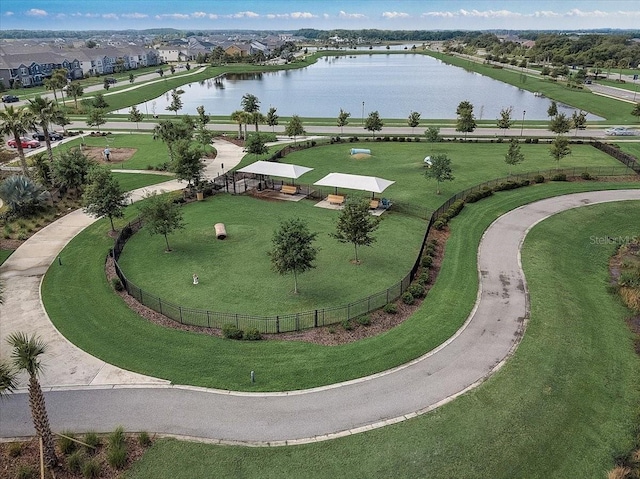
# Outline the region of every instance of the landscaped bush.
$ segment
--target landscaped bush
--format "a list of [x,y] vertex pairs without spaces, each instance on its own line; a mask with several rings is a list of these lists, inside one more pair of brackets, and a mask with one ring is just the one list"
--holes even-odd
[[426,272],[422,272],[424,273],[421,273],[417,280],[418,284],[420,284],[424,286],[429,283],[430,279],[429,274]]
[[435,252],[436,250],[436,245],[432,243],[428,243],[425,248],[425,254],[432,256]]
[[415,301],[415,299],[411,292],[408,291],[404,293],[401,298],[404,303],[408,305],[412,305]]
[[589,172],[585,172],[581,173],[581,178],[586,181],[595,180],[596,178],[592,176]]
[[115,277],[111,279],[111,282],[113,287],[116,291],[120,292],[124,290],[124,287],[119,277]]
[[241,339],[254,341],[257,340],[261,340],[262,338],[261,334],[257,328],[249,328],[244,333]]
[[60,450],[62,454],[66,455],[70,454],[76,450],[77,443],[73,440],[75,437],[72,432],[67,431],[63,431],[62,435],[58,437],[57,443]]
[[98,435],[94,432],[90,431],[85,434],[83,441],[88,447],[85,446],[85,448],[88,452],[93,453],[95,452],[97,447],[101,446],[101,441]]
[[438,230],[442,230],[447,224],[447,223],[444,219],[440,218],[433,223],[433,225],[434,229]]
[[483,187],[481,190],[471,193],[465,197],[465,202],[468,203],[472,203],[476,202],[493,194],[493,190],[492,189],[487,187]]
[[94,458],[90,458],[92,459],[87,460],[82,467],[82,472],[83,476],[87,479],[91,479],[99,477],[100,473],[100,463]]
[[224,324],[222,330],[223,336],[228,339],[234,339],[239,340],[243,338],[243,331],[234,325],[232,324]]
[[341,325],[345,331],[350,331],[354,328],[353,327],[351,323],[350,320],[346,319],[341,322]]
[[358,317],[356,320],[358,323],[359,324],[363,326],[369,326],[371,323],[371,319],[369,315],[365,315]]
[[18,469],[16,477],[18,479],[35,479],[37,476],[36,470],[33,466],[25,465],[21,465]]
[[533,181],[536,183],[540,184],[545,182],[545,177],[542,175],[535,175]]
[[431,267],[433,263],[433,259],[431,256],[427,255],[426,255],[422,257],[421,262],[421,266],[424,268],[431,268]]
[[566,174],[562,173],[556,173],[558,174],[554,174],[551,178],[551,181],[567,181],[567,177]]
[[84,455],[82,450],[77,450],[69,455],[66,460],[68,469],[74,473],[80,473],[82,469],[84,462]]
[[116,447],[110,447],[107,454],[107,461],[109,465],[117,469],[122,469],[126,465],[128,453],[127,452],[126,444],[123,444]]
[[109,448],[114,448],[125,445],[125,437],[124,430],[122,426],[118,426],[113,432],[109,434],[108,438],[108,442]]
[[409,287],[408,292],[415,298],[421,298],[425,296],[425,287],[419,284],[413,284]]
[[383,311],[388,314],[396,314],[397,312],[397,307],[395,303],[388,303],[383,307]]
[[9,456],[14,458],[20,456],[22,452],[23,447],[23,443],[19,442],[14,442],[9,444],[8,449],[8,454]]
[[143,447],[147,447],[151,445],[151,438],[149,434],[145,431],[143,431],[138,434],[138,440],[139,444]]

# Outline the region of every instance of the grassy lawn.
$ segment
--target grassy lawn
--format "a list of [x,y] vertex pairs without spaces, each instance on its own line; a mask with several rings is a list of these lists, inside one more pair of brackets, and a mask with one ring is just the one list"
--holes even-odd
[[0,249],[0,265],[4,263],[7,259],[13,252],[15,250],[8,250]]
[[[237,342],[196,334],[161,328],[135,315],[112,291],[104,276],[103,263],[112,241],[106,234],[108,226],[106,221],[99,221],[72,240],[61,254],[64,266],[50,268],[45,277],[42,288],[43,300],[48,313],[57,328],[76,345],[104,360],[127,369],[171,380],[175,383],[243,390],[281,390],[307,388],[363,376],[404,363],[435,347],[455,332],[471,310],[477,292],[476,249],[482,233],[495,217],[517,206],[540,198],[569,192],[608,188],[638,187],[637,183],[555,183],[535,186],[496,196],[503,199],[489,215],[475,205],[463,210],[468,212],[453,223],[463,234],[454,234],[448,244],[441,274],[422,307],[400,326],[378,336],[343,346],[328,347],[292,342]],[[261,381],[251,384],[244,380],[246,370],[254,370]],[[210,364],[216,363],[216,374],[212,377]],[[131,208],[127,213],[131,218],[134,212]]]
[[[196,202],[184,208],[185,230],[170,237],[169,242],[173,250],[171,254],[164,253],[165,241],[161,235],[151,236],[144,230],[133,237],[124,250],[119,263],[129,279],[142,288],[169,301],[185,306],[225,312],[237,312],[260,315],[271,315],[343,305],[383,290],[398,282],[411,268],[419,251],[425,227],[422,219],[390,212],[384,215],[376,234],[377,241],[372,247],[358,249],[362,264],[358,266],[349,263],[355,253],[352,245],[339,243],[328,235],[335,230],[338,212],[314,207],[315,201],[273,203],[246,196],[218,195],[203,202]],[[267,252],[272,248],[271,237],[281,221],[293,217],[305,218],[311,231],[319,233],[314,244],[320,250],[316,260],[317,268],[299,276],[299,294],[293,295],[293,276],[280,276],[273,271]],[[224,222],[228,236],[224,241],[216,240],[213,224]],[[199,276],[199,285],[195,289],[191,280],[194,272]]]
[[[625,202],[581,208],[557,215],[539,224],[530,233],[523,249],[523,262],[531,294],[531,319],[525,336],[515,355],[500,372],[477,389],[430,414],[379,430],[316,444],[277,448],[254,448],[204,445],[167,439],[158,441],[127,475],[129,479],[152,477],[188,478],[192,477],[329,478],[337,477],[364,478],[451,478],[532,478],[603,477],[613,465],[615,456],[630,450],[634,440],[634,419],[640,397],[639,362],[623,319],[628,313],[616,298],[606,294],[607,262],[614,247],[591,244],[591,235],[635,235],[640,221],[640,210]],[[544,188],[533,188],[517,193],[501,194],[466,208],[453,224],[454,234],[478,222],[483,223],[523,202],[522,193],[530,199],[544,192]],[[464,277],[459,275],[457,284],[463,284]],[[559,193],[559,185],[551,185]]]
[[500,69],[445,54],[429,51],[428,54],[447,63],[464,68],[532,92],[540,92],[548,97],[568,105],[593,113],[606,119],[610,122],[625,124],[632,124],[636,119],[630,114],[632,106],[628,103],[596,95],[587,90],[568,89],[562,82],[556,82],[532,76],[523,75],[509,69]]
[[619,142],[615,144],[621,149],[621,150],[634,156],[640,161],[640,142]]

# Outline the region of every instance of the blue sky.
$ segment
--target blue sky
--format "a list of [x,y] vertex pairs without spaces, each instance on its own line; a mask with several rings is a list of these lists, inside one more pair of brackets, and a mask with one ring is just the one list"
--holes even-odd
[[192,30],[202,29],[213,30],[229,29],[292,30],[303,28],[331,29],[335,28],[358,29],[366,28],[443,30],[458,29],[478,30],[487,29],[577,29],[600,28],[640,28],[640,0],[538,0],[314,0],[259,0],[187,0],[181,1],[159,0],[0,0],[0,29],[49,29],[53,30],[134,29],[165,27]]

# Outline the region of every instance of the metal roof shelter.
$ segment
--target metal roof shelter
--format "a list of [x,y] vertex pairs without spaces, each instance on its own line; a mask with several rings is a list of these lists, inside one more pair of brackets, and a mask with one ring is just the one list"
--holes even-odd
[[370,176],[357,175],[337,173],[331,173],[313,184],[315,185],[320,186],[331,186],[336,188],[356,189],[354,190],[370,191],[373,193],[382,193],[384,190],[395,182],[388,180]]
[[238,172],[259,174],[262,175],[282,177],[295,179],[314,169],[297,165],[264,161],[258,161],[238,170]]

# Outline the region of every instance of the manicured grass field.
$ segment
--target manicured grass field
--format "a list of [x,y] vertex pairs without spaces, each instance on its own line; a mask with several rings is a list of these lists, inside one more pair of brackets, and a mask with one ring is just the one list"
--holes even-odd
[[[383,429],[316,444],[277,448],[255,448],[205,445],[167,439],[158,441],[127,475],[129,479],[152,477],[190,478],[195,477],[298,478],[391,478],[531,478],[604,477],[618,455],[626,453],[634,443],[634,421],[640,396],[639,363],[624,318],[628,313],[616,298],[606,293],[608,259],[614,247],[594,244],[591,235],[635,235],[640,221],[640,210],[635,203],[625,202],[587,207],[556,215],[532,229],[523,249],[523,262],[531,295],[531,319],[520,347],[503,369],[483,385],[432,413]],[[544,188],[534,188],[498,195],[466,208],[454,222],[453,240],[466,235],[471,225],[474,239],[482,224],[523,202],[543,193]],[[569,191],[568,185],[551,185],[556,193]],[[456,284],[462,285],[465,277],[458,274]],[[475,253],[475,241],[468,247]]]
[[[533,186],[508,193],[497,194],[497,198],[508,197],[489,214],[473,204],[453,225],[463,234],[454,234],[448,244],[442,270],[436,283],[420,309],[400,326],[378,336],[342,346],[328,347],[292,342],[237,342],[163,328],[150,323],[134,314],[113,292],[104,275],[103,263],[113,241],[107,236],[108,224],[103,220],[98,222],[73,239],[61,254],[64,267],[51,267],[45,277],[42,289],[43,300],[49,316],[60,331],[76,345],[105,361],[127,369],[158,377],[169,379],[175,383],[241,390],[281,390],[307,388],[363,376],[405,363],[440,344],[457,330],[467,316],[475,300],[477,290],[476,249],[482,233],[495,217],[519,205],[544,197],[570,192],[609,188],[638,187],[637,183],[556,183]],[[252,384],[245,380],[246,370],[255,370],[260,381]],[[209,365],[216,363],[215,376]],[[131,218],[133,209],[126,214]]]
[[12,254],[14,250],[6,250],[0,249],[0,265],[6,261],[8,257]]
[[[169,301],[185,306],[224,312],[236,312],[259,315],[274,315],[343,305],[391,287],[409,272],[417,256],[426,226],[423,219],[391,212],[384,215],[375,236],[377,240],[373,246],[359,248],[360,265],[353,265],[354,249],[352,245],[339,243],[328,234],[335,231],[338,211],[314,207],[315,201],[287,202],[270,202],[246,196],[218,195],[203,202],[196,202],[183,208],[186,229],[170,236],[169,240],[173,253],[165,253],[165,238],[159,235],[151,236],[145,229],[132,237],[119,260],[129,279],[142,288]],[[300,275],[298,279],[299,294],[293,295],[293,279],[291,275],[282,276],[273,271],[268,253],[272,248],[271,238],[281,221],[295,217],[305,218],[311,231],[318,234],[314,246],[319,248],[315,269]],[[220,222],[225,224],[228,237],[224,241],[216,240],[213,225]],[[191,283],[193,272],[199,276],[198,288]]]
[[620,142],[616,144],[621,150],[634,156],[640,161],[640,142]]

